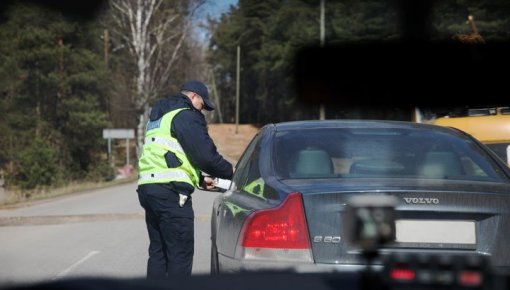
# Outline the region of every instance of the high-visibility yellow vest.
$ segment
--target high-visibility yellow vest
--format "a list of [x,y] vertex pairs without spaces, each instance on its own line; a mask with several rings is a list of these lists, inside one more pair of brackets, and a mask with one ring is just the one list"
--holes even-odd
[[[138,184],[166,183],[173,182],[183,182],[188,183],[197,188],[199,181],[199,176],[200,172],[198,168],[193,167],[186,155],[177,139],[171,136],[171,127],[173,118],[186,107],[168,112],[161,118],[157,120],[147,122],[145,141],[140,159],[138,163],[139,171],[139,175]],[[165,158],[165,154],[172,151],[182,163],[179,167],[173,168],[168,168]]]

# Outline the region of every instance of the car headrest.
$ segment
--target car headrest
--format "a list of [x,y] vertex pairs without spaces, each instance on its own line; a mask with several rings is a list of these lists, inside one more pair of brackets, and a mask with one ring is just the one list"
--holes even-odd
[[427,178],[433,178],[446,179],[452,176],[461,175],[462,169],[460,161],[457,157],[453,152],[428,152],[424,158],[424,162],[422,166],[420,174]]
[[293,161],[291,168],[290,177],[329,177],[334,176],[334,169],[332,161],[329,155],[326,151],[318,149],[306,149],[298,152],[295,157]]

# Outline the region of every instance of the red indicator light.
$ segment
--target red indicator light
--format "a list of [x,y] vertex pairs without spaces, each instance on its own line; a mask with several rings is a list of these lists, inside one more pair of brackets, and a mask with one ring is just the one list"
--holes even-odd
[[392,269],[390,273],[390,276],[392,280],[401,281],[411,281],[415,279],[416,275],[415,271],[408,269],[401,268],[399,269]]
[[458,281],[460,285],[465,286],[479,286],[481,285],[483,280],[482,276],[480,272],[472,271],[462,271],[458,273]]

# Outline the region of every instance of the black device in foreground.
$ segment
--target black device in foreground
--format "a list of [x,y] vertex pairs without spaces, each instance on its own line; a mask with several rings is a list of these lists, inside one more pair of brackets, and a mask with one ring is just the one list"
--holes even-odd
[[[381,289],[415,290],[422,289],[504,289],[501,278],[492,270],[487,256],[477,255],[431,254],[427,253],[417,254],[402,253],[383,255],[379,252],[387,245],[393,243],[396,239],[396,229],[395,224],[398,218],[395,208],[397,201],[393,196],[381,195],[363,195],[352,198],[346,206],[344,214],[344,228],[347,240],[353,247],[359,248],[367,265],[360,275],[360,289],[366,290]],[[372,263],[376,259],[382,260],[382,270],[374,271]]]

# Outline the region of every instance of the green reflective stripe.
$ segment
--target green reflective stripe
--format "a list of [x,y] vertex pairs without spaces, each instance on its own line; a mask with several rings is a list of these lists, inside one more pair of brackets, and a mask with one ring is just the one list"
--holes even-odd
[[243,189],[245,191],[260,198],[265,200],[264,194],[264,190],[265,184],[263,179],[262,178],[258,178],[245,186]]
[[249,212],[249,210],[242,208],[230,202],[225,202],[225,204],[234,217],[238,214],[242,212]]
[[145,139],[145,144],[149,145],[150,144],[158,144],[179,152],[184,153],[184,151],[179,143],[175,142],[171,140],[166,139],[162,137],[149,137]]
[[184,171],[180,170],[172,170],[174,171],[162,172],[150,173],[146,173],[140,174],[139,179],[140,182],[148,182],[165,179],[174,180],[186,180],[187,182],[191,182],[191,181],[189,177]]

